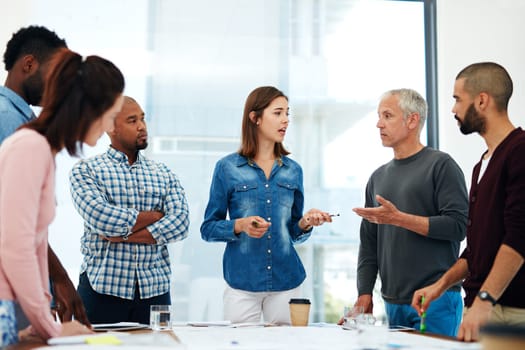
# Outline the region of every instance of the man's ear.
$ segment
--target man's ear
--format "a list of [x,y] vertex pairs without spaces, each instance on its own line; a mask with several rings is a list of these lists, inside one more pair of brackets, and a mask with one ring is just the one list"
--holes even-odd
[[483,111],[484,110],[488,107],[491,96],[489,95],[485,92],[480,92],[482,93],[479,93],[478,97],[475,102],[476,102],[478,108]]
[[407,124],[410,130],[414,129],[419,128],[420,119],[420,115],[417,113],[411,113],[407,118]]
[[33,55],[29,54],[25,55],[21,58],[22,62],[22,69],[24,73],[25,74],[30,75],[37,71],[39,67],[39,63]]

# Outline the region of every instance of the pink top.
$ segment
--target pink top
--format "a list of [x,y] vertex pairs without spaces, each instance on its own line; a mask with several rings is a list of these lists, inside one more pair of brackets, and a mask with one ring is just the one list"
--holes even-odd
[[55,169],[54,156],[46,139],[35,131],[27,129],[21,129],[5,140],[0,147],[0,299],[18,301],[34,329],[40,336],[46,339],[50,337],[58,336],[61,330],[61,325],[55,322],[50,312],[50,303],[48,263],[48,226],[55,216]]

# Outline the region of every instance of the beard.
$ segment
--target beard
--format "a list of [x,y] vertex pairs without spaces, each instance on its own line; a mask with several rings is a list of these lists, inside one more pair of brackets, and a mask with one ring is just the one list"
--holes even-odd
[[136,149],[138,150],[142,150],[147,148],[148,144],[148,142],[146,141],[141,143],[137,142],[136,145]]
[[476,132],[480,134],[484,134],[486,130],[486,118],[478,112],[476,111],[473,102],[468,108],[465,114],[464,120],[462,122],[455,114],[455,119],[459,122],[460,126],[460,130],[463,134],[467,135]]
[[29,76],[26,80],[23,81],[22,86],[22,92],[26,98],[26,102],[31,105],[35,106],[39,106],[41,102],[43,94],[44,87],[44,83],[41,72],[37,71],[33,75]]

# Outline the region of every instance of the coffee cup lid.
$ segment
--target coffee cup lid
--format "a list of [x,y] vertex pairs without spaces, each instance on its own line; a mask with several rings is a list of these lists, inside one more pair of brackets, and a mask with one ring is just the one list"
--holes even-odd
[[291,304],[311,304],[309,299],[297,298],[293,298],[288,302]]

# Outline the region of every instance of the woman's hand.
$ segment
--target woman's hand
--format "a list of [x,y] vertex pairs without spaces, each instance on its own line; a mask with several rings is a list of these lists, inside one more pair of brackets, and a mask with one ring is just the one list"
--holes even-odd
[[237,236],[242,232],[245,232],[249,236],[253,238],[261,238],[267,231],[271,224],[272,223],[268,222],[261,217],[257,216],[251,216],[235,220],[234,231]]
[[62,330],[60,336],[69,336],[76,335],[91,334],[95,332],[91,329],[92,328],[86,326],[75,320],[63,323],[62,324]]
[[299,222],[299,226],[302,231],[307,231],[313,226],[319,226],[327,222],[332,222],[331,215],[327,212],[322,211],[318,209],[313,208],[306,212],[302,217]]

